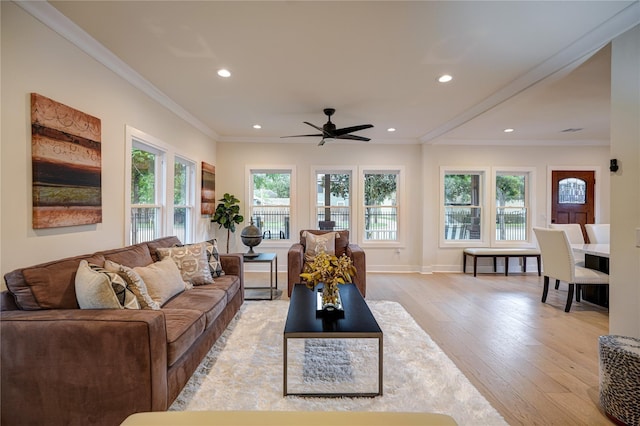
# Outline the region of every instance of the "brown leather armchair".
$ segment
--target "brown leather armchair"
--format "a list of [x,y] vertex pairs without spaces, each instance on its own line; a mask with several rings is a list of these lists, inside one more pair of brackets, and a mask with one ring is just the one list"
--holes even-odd
[[[340,236],[335,241],[336,256],[340,256],[345,254],[350,257],[356,269],[356,274],[353,280],[364,298],[366,294],[366,268],[365,253],[359,245],[353,243],[349,243],[349,231],[344,230],[336,231]],[[307,232],[319,235],[335,231],[315,230],[300,230],[300,242],[292,245],[288,252],[288,294],[290,298],[295,283],[301,283],[300,275],[303,270],[306,239],[303,235]]]

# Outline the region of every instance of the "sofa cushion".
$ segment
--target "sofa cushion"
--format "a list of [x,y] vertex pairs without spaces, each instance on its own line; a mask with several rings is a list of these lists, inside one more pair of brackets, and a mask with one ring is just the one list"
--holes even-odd
[[105,269],[109,271],[117,272],[124,278],[128,285],[128,287],[134,294],[141,308],[144,309],[159,310],[160,306],[156,301],[152,299],[148,292],[146,284],[137,272],[130,268],[108,260],[105,260]]
[[149,249],[146,244],[139,244],[130,246],[118,249],[100,252],[106,259],[131,268],[150,265],[153,261]]
[[227,295],[227,303],[229,303],[238,292],[240,288],[240,281],[239,277],[232,275],[226,275],[215,279],[215,282],[211,285],[203,286],[198,288],[207,289],[217,289],[225,291]]
[[196,310],[204,314],[206,319],[206,328],[212,326],[227,304],[227,297],[224,290],[213,288],[213,284],[200,286],[181,294],[170,301],[163,307],[163,310],[182,309],[189,309]]
[[191,309],[162,309],[165,319],[167,338],[167,365],[171,366],[183,355],[189,350],[205,329],[206,323],[205,315],[199,311]]
[[175,236],[165,237],[159,238],[155,240],[147,242],[146,245],[147,245],[154,262],[161,260],[157,252],[157,248],[166,248],[171,247],[178,246],[182,244],[180,240]]
[[314,234],[310,232],[305,232],[305,262],[312,262],[316,255],[323,251],[329,254],[335,254],[335,244],[336,238],[340,238],[338,232],[329,232],[321,234]]
[[7,287],[16,296],[16,303],[23,309],[27,310],[50,309],[79,309],[75,292],[75,278],[80,261],[84,259],[92,263],[100,265],[104,262],[104,258],[98,254],[64,259],[23,269],[21,274],[24,280],[7,280]]
[[186,285],[181,276],[177,266],[171,258],[168,258],[144,267],[136,267],[132,268],[135,273],[137,273],[145,284],[150,297],[161,306],[173,297],[186,289]]
[[201,243],[185,245],[176,247],[167,248],[157,247],[157,252],[160,259],[171,258],[177,266],[184,281],[196,285],[213,284],[213,278],[209,266],[207,255],[207,244],[203,242]]
[[141,309],[134,293],[127,288],[128,284],[117,272],[110,272],[96,265],[89,264],[86,260],[81,260],[77,272],[75,279],[75,287],[77,300],[81,309]]

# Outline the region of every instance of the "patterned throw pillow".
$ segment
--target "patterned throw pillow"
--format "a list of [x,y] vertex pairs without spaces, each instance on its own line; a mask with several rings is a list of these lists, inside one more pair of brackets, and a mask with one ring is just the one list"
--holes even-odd
[[159,310],[160,306],[157,302],[153,300],[149,294],[145,283],[139,275],[133,269],[106,259],[105,264],[105,269],[109,271],[116,272],[127,282],[129,288],[134,294],[141,308],[144,309]]
[[134,293],[128,288],[128,284],[118,273],[109,271],[96,265],[90,264],[85,260],[81,260],[76,274],[75,281],[76,295],[78,303],[81,309],[140,309],[140,306]]
[[304,235],[305,239],[305,262],[312,262],[316,255],[322,251],[326,252],[328,254],[335,254],[335,240],[341,236],[336,232],[330,232],[317,235],[310,232],[305,231]]
[[219,277],[225,275],[221,265],[219,252],[216,239],[212,239],[206,242],[206,246],[208,262],[210,268],[211,274],[215,277]]
[[187,283],[194,285],[212,284],[214,281],[208,263],[208,252],[206,243],[198,243],[166,248],[158,248],[157,251],[160,259],[171,258],[175,263],[179,270],[183,280]]

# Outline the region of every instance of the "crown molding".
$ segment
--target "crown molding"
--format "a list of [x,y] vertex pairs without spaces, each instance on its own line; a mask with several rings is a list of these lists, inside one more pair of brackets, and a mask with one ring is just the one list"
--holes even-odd
[[574,146],[578,147],[591,146],[610,146],[610,140],[591,139],[575,140],[547,140],[533,139],[529,140],[525,139],[505,140],[478,140],[450,139],[442,138],[429,143],[426,145],[436,145],[443,146],[447,145],[456,146],[511,146],[515,147],[526,146]]
[[160,90],[95,39],[46,1],[34,1],[14,0],[15,3],[31,15],[76,46],[91,57],[96,60],[154,100],[206,135],[216,140],[220,137],[215,131],[198,119]]

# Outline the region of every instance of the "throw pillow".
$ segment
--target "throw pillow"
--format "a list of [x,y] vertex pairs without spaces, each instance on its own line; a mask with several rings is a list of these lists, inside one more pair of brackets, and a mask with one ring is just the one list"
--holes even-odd
[[137,273],[145,284],[149,295],[156,303],[161,306],[173,297],[186,289],[186,285],[182,278],[179,270],[174,261],[170,258],[166,258],[158,262],[153,263],[145,267],[136,267],[132,270]]
[[205,242],[206,244],[207,256],[208,262],[212,276],[219,277],[225,275],[224,271],[223,271],[216,239],[212,239]]
[[138,274],[132,269],[109,260],[105,260],[105,269],[109,271],[116,272],[126,280],[128,287],[134,294],[141,308],[143,309],[160,310],[160,305],[152,299],[148,292],[146,284]]
[[314,234],[310,232],[305,232],[303,236],[305,237],[305,261],[309,262],[313,260],[317,254],[323,251],[329,254],[335,254],[335,241],[340,235],[336,232],[330,232],[322,234]]
[[187,283],[195,285],[212,284],[214,281],[209,266],[207,252],[207,247],[206,243],[192,244],[167,248],[158,248],[157,252],[161,260],[167,258],[171,258],[175,263],[179,270],[183,280]]
[[85,260],[81,260],[75,278],[75,287],[78,304],[81,309],[141,309],[134,293],[129,289],[126,281],[117,273],[108,271],[98,266],[90,264]]

